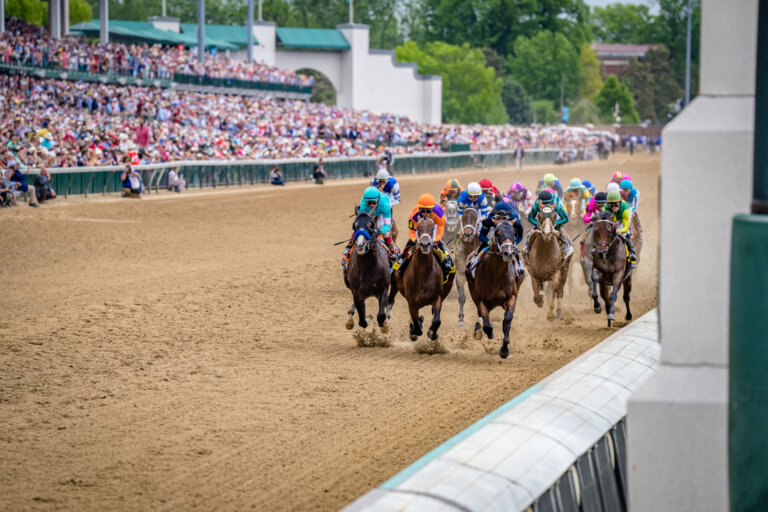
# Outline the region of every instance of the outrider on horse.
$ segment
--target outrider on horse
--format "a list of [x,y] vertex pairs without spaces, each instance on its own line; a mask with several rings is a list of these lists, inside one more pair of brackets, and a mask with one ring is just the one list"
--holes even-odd
[[519,256],[517,246],[521,237],[520,227],[518,228],[504,216],[499,216],[500,222],[495,226],[490,245],[484,256],[477,264],[474,275],[469,265],[465,272],[471,297],[477,308],[478,315],[483,321],[482,329],[479,321],[475,324],[474,338],[480,340],[484,331],[489,339],[493,339],[493,327],[489,317],[492,310],[497,307],[504,308],[503,330],[504,336],[502,346],[499,352],[500,357],[509,358],[509,334],[519,291],[525,276],[524,272],[517,263]]

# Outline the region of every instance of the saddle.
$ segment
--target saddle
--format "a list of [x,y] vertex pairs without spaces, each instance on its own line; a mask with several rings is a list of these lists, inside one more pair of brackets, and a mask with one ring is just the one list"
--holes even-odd
[[[443,285],[447,282],[450,273],[455,273],[455,265],[451,262],[450,270],[446,273],[444,263],[446,258],[450,258],[448,252],[444,252],[437,246],[433,246],[432,253],[440,264],[444,274]],[[400,259],[393,264],[390,271],[398,270],[402,273],[404,273],[411,258],[412,258],[416,248],[413,246],[411,247],[407,247],[403,252]]]

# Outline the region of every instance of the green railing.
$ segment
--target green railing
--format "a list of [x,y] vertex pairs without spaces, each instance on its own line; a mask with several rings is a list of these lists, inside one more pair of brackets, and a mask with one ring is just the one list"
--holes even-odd
[[[286,181],[310,181],[316,159],[288,159],[282,160],[222,162],[218,161],[191,161],[135,166],[136,171],[141,171],[145,188],[156,191],[165,187],[165,179],[169,169],[174,169],[186,179],[189,188],[226,187],[268,183],[270,170],[278,164]],[[393,175],[433,173],[457,169],[509,166],[514,164],[514,150],[502,151],[472,152],[398,156],[394,160],[392,170]],[[122,166],[50,168],[52,185],[59,195],[100,194],[120,192],[122,188],[120,180]],[[372,176],[375,172],[376,157],[363,157],[359,158],[325,158],[325,169],[329,179],[339,179]],[[560,149],[532,149],[526,151],[525,164],[553,162]],[[32,170],[29,174],[35,174],[37,170]]]
[[8,65],[0,64],[0,73],[12,75],[27,75],[55,79],[125,85],[152,86],[167,88],[175,84],[190,85],[209,87],[232,88],[251,90],[271,91],[311,95],[312,87],[278,83],[252,81],[228,78],[216,78],[205,76],[175,74],[173,79],[144,78],[140,76],[124,75],[113,72],[104,74],[78,70],[73,70],[54,67],[43,67],[20,65]]

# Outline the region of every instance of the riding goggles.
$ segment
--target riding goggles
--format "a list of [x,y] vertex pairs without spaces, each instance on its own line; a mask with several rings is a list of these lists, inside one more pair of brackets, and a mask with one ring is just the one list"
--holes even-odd
[[620,202],[609,202],[607,203],[609,207],[618,207],[620,206]]
[[505,220],[510,220],[512,219],[512,215],[510,214],[496,214],[496,216],[498,219]]
[[429,208],[421,208],[420,207],[419,212],[424,215],[429,215],[433,213],[433,209]]
[[378,200],[373,200],[375,201],[366,201],[366,205],[370,207],[374,207],[378,204]]

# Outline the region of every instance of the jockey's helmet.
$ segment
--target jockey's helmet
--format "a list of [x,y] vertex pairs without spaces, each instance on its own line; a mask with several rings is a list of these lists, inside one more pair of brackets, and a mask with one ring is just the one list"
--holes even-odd
[[484,179],[479,182],[479,186],[480,185],[482,190],[490,190],[494,187],[493,186],[492,182],[488,179]]
[[583,181],[582,180],[582,184],[585,188],[590,189],[592,188],[592,185],[590,181],[585,181],[587,180]]
[[628,179],[625,179],[621,181],[620,185],[621,189],[625,189],[630,190],[634,187],[633,186],[632,182]]
[[538,198],[541,203],[545,205],[550,205],[554,202],[554,196],[551,191],[545,190],[540,193]]
[[446,183],[445,187],[447,191],[448,190],[457,190],[461,187],[459,181],[455,179],[449,179]]
[[521,191],[525,188],[523,186],[520,182],[515,182],[510,186],[510,190],[513,191]]
[[467,188],[467,192],[470,197],[471,198],[476,199],[483,194],[482,189],[480,185],[476,182],[473,182],[469,184]]
[[569,190],[579,189],[582,185],[582,184],[581,180],[577,178],[573,178],[570,182],[569,186]]
[[376,179],[379,181],[386,181],[388,180],[390,176],[388,172],[384,169],[377,171]]
[[607,194],[606,202],[610,204],[613,203],[613,204],[617,204],[621,203],[622,199],[621,194],[617,191],[612,191]]
[[619,183],[623,178],[623,174],[620,172],[615,172],[612,176],[612,181]]
[[553,174],[549,173],[546,173],[543,179],[544,183],[551,184],[549,185],[554,184],[557,179]]
[[512,206],[507,203],[502,201],[495,205],[493,210],[496,217],[499,218],[509,219],[512,215]]
[[595,195],[594,199],[596,204],[602,204],[606,202],[607,196],[605,192],[599,192]]
[[612,183],[609,183],[606,189],[606,192],[609,193],[613,191],[618,192],[619,192],[620,188],[618,184],[614,182],[610,182]]
[[436,203],[435,198],[430,194],[423,194],[418,198],[417,203],[417,207],[420,209],[433,209]]
[[363,199],[365,203],[373,203],[378,202],[380,197],[381,193],[377,188],[371,186],[366,188],[363,195]]

